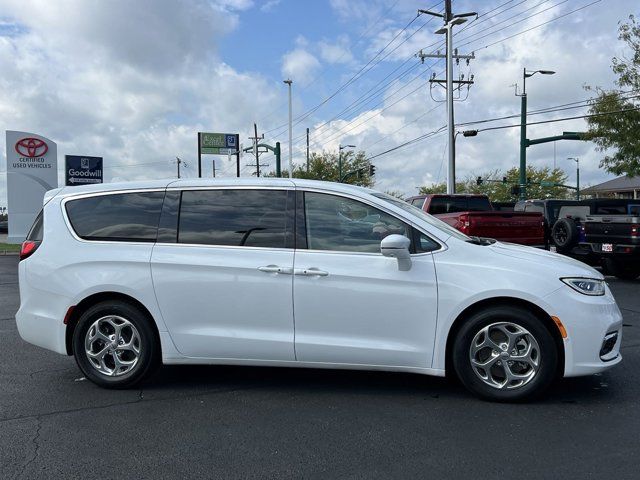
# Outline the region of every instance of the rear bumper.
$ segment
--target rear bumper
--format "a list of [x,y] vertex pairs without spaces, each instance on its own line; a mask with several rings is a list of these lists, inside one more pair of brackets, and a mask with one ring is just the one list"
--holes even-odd
[[640,245],[628,244],[612,244],[613,252],[606,252],[602,250],[603,243],[580,243],[580,248],[592,255],[597,256],[602,258],[619,257],[636,259],[640,260]]
[[26,284],[26,261],[19,263],[19,282],[21,302],[20,307],[15,316],[18,331],[23,340],[40,347],[48,349],[61,354],[67,354],[65,337],[66,331],[66,326],[63,322],[65,313],[71,303],[70,299],[41,290],[37,290]]

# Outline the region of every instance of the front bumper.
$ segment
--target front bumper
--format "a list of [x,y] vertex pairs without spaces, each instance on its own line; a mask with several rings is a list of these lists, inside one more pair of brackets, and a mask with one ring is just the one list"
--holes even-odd
[[[582,294],[564,286],[545,297],[545,301],[554,308],[555,313],[550,314],[559,318],[567,330],[567,337],[564,341],[565,355],[564,377],[594,374],[608,369],[621,361],[620,348],[622,337],[622,315],[607,285],[605,296],[590,296]],[[611,339],[616,332],[613,346]]]

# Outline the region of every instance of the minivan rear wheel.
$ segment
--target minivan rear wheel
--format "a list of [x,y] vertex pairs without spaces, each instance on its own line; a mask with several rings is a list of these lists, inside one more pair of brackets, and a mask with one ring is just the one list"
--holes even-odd
[[530,399],[542,393],[554,380],[558,365],[558,354],[553,337],[540,319],[525,309],[507,306],[500,306],[477,312],[467,319],[455,338],[452,359],[457,376],[468,389],[483,398],[496,401],[521,401]]
[[159,363],[159,351],[155,335],[147,316],[132,304],[119,301],[105,301],[90,307],[80,317],[73,336],[73,350],[76,361],[86,378],[102,387],[109,388],[125,388],[133,386],[150,374]]

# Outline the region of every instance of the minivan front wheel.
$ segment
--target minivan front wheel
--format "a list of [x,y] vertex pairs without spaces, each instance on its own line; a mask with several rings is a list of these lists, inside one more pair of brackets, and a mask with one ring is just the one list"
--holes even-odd
[[558,364],[558,353],[552,335],[538,318],[527,310],[515,307],[501,306],[478,312],[467,320],[456,336],[453,353],[453,365],[460,380],[469,390],[486,399],[501,401],[516,401],[528,399],[538,395],[548,387],[554,379]]
[[74,331],[73,349],[77,364],[87,378],[100,386],[108,388],[124,388],[132,386],[148,375],[158,363],[157,345],[155,345],[155,335],[145,314],[131,304],[118,301],[106,301],[93,306],[82,314]]

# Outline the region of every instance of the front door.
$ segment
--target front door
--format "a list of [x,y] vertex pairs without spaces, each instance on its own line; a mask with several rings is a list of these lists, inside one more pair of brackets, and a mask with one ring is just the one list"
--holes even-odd
[[408,271],[399,271],[396,259],[382,256],[379,242],[388,234],[412,235],[411,228],[401,220],[369,204],[351,198],[318,192],[304,192],[304,233],[308,249],[296,249],[294,272],[294,301],[296,354],[299,361],[363,365],[430,367],[436,326],[437,304],[437,289],[433,255],[429,253],[412,254],[412,268]]
[[293,240],[293,191],[273,189],[219,189],[174,191],[180,215],[163,210],[158,241],[153,250],[151,264],[153,281],[160,309],[176,348],[184,355],[190,357],[225,359],[294,360],[292,296]]

